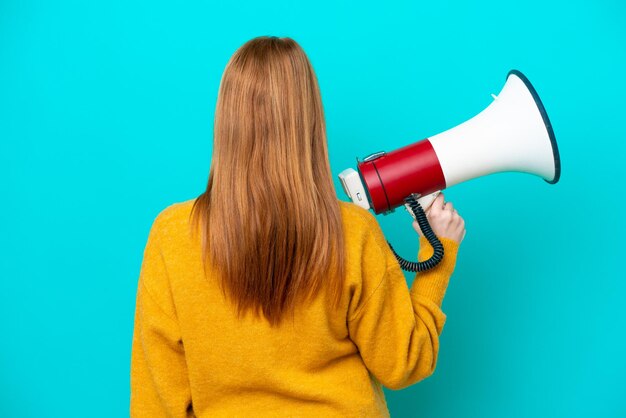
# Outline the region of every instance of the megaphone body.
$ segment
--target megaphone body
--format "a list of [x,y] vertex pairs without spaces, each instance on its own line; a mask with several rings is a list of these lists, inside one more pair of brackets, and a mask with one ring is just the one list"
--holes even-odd
[[339,176],[344,190],[354,203],[367,209],[373,209],[375,213],[388,213],[404,203],[409,195],[416,196],[423,207],[427,208],[439,191],[470,179],[498,172],[524,172],[542,177],[547,182],[553,184],[560,179],[560,158],[554,133],[546,111],[534,87],[522,73],[512,69],[508,74],[504,87],[489,106],[477,115],[454,128],[390,152],[377,152],[357,162],[358,172],[353,169],[343,170]]

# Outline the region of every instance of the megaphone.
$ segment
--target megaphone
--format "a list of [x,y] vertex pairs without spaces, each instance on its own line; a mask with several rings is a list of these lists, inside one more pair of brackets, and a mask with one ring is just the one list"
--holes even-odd
[[372,209],[377,214],[387,214],[403,204],[411,208],[424,234],[435,249],[433,257],[428,264],[411,263],[397,256],[404,270],[418,271],[434,267],[443,255],[442,247],[427,223],[423,228],[422,224],[426,219],[423,209],[428,208],[440,191],[456,184],[478,177],[499,172],[524,172],[541,177],[549,184],[556,184],[560,178],[561,166],[557,142],[547,113],[535,89],[526,76],[517,70],[511,70],[507,75],[504,86],[488,107],[472,118],[446,131],[390,152],[379,151],[368,156],[361,161],[357,158],[357,171],[351,168],[342,171],[339,176],[344,191],[354,203],[366,209]]

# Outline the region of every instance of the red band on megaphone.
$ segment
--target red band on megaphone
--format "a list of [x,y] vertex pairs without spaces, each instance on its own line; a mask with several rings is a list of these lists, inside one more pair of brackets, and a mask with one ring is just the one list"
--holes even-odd
[[376,213],[387,212],[403,204],[406,197],[413,193],[417,193],[423,196],[439,190],[443,190],[446,186],[445,179],[439,160],[429,140],[425,139],[388,153],[373,160],[360,162],[358,168],[369,196],[371,205]]

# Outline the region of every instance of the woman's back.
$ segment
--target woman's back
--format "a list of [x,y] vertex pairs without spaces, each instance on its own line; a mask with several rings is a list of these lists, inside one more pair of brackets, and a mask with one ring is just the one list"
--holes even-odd
[[[321,291],[309,305],[301,305],[277,327],[272,327],[265,318],[248,313],[242,318],[237,317],[235,308],[224,295],[211,271],[203,272],[200,240],[191,233],[190,212],[195,199],[170,205],[154,221],[145,250],[138,290],[131,367],[131,417],[308,416],[389,416],[381,384],[393,389],[406,387],[430,375],[435,369],[440,335],[445,321],[441,303],[456,261],[458,242],[443,238],[446,257],[435,269],[417,275],[410,292],[398,263],[390,250],[373,214],[351,203],[339,202],[345,237],[346,272],[339,308],[334,308],[327,291]],[[419,260],[428,258],[433,250],[421,237]]]

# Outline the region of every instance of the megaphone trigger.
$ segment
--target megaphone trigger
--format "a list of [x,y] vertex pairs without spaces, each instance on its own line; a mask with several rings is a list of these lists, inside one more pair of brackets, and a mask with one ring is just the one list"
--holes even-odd
[[[420,196],[419,194],[412,194],[411,196],[418,201],[425,212],[429,210],[432,205],[434,201],[441,192],[440,190],[424,196]],[[417,220],[411,207],[410,203],[405,201],[404,206],[407,211],[412,216],[414,220]]]
[[428,211],[432,205],[434,201],[439,195],[441,192],[440,190],[421,197],[418,200],[424,211]]

